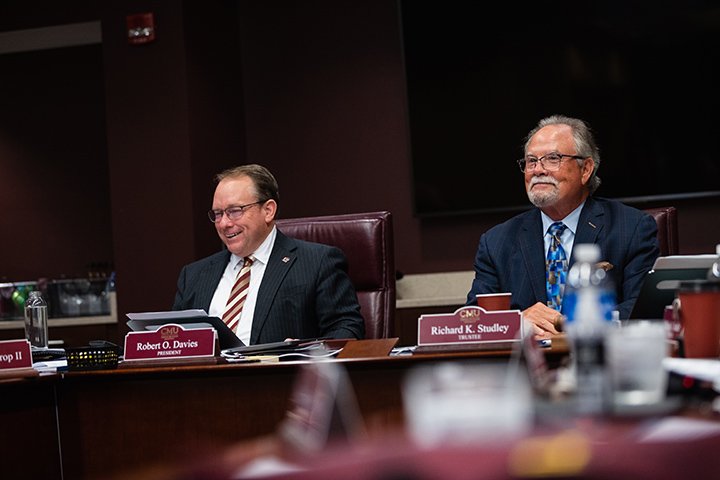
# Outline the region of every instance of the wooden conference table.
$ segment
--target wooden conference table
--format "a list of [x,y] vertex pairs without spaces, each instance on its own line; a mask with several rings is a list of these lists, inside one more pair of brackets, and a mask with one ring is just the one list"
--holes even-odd
[[[0,476],[7,479],[164,478],[152,475],[167,470],[168,465],[187,465],[195,459],[213,458],[244,443],[273,434],[286,412],[296,376],[303,362],[160,366],[86,372],[72,372],[21,379],[0,380]],[[508,451],[496,447],[481,449],[447,446],[432,451],[418,450],[397,435],[403,428],[402,382],[413,367],[444,361],[481,361],[509,357],[510,351],[480,352],[476,351],[405,356],[337,359],[347,372],[368,430],[379,441],[370,446],[376,454],[362,457],[346,452],[330,455],[323,469],[287,478],[342,478],[362,480],[381,477],[388,467],[416,473],[402,478],[507,478]],[[705,439],[689,438],[680,442],[637,444],[621,430],[599,428],[600,441],[594,443],[593,475],[581,478],[623,478],[623,472],[634,478],[676,478],[678,472],[689,472],[690,478],[703,478],[703,471],[712,476],[720,469],[720,456],[712,454],[720,442],[720,430]],[[551,437],[529,445],[535,452],[539,444],[556,444],[560,437]],[[546,351],[552,356],[567,354],[567,348]],[[645,422],[630,420],[633,428]],[[570,458],[562,446],[561,458]],[[497,475],[485,475],[490,467]],[[574,436],[569,445],[577,444]],[[194,478],[215,478],[209,475]]]
[[[0,380],[0,424],[4,434],[0,436],[1,478],[30,478],[59,479],[106,478],[153,464],[191,458],[223,449],[237,442],[273,433],[286,411],[293,384],[301,362],[197,365],[181,365],[65,373],[22,379]],[[403,378],[410,368],[429,362],[506,357],[509,351],[496,351],[367,358],[336,360],[346,368],[358,401],[360,410],[369,431],[400,428],[403,421],[401,390]]]

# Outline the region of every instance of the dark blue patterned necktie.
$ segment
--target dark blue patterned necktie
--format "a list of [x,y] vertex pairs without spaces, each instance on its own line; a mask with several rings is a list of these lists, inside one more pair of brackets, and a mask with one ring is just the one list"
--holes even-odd
[[547,305],[555,310],[560,311],[562,302],[562,297],[566,280],[568,262],[566,254],[560,240],[562,234],[567,226],[561,222],[555,222],[549,227],[548,231],[551,236],[550,246],[547,253],[546,266],[546,279]]

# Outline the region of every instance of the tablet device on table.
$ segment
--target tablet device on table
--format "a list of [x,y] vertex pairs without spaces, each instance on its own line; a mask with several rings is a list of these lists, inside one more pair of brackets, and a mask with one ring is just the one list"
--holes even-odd
[[652,270],[646,275],[638,297],[630,315],[630,319],[662,319],[665,306],[672,304],[681,281],[705,279],[709,269],[718,256],[709,254],[707,255],[679,255],[660,257],[656,260]]

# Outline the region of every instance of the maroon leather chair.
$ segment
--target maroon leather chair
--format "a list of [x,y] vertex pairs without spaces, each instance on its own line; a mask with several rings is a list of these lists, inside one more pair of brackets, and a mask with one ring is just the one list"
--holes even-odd
[[643,210],[653,216],[657,224],[658,230],[658,237],[660,252],[660,256],[676,255],[679,254],[679,240],[677,218],[677,211],[675,207],[657,207]]
[[348,274],[355,287],[365,324],[365,338],[390,338],[394,331],[394,320],[396,297],[393,226],[391,213],[386,211],[287,219],[278,219],[276,223],[279,230],[289,237],[335,246],[344,252],[348,261]]

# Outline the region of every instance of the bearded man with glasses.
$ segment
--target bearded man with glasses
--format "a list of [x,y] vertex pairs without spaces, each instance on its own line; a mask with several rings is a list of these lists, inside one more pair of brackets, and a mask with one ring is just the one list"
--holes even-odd
[[275,342],[291,339],[332,338],[364,338],[364,324],[355,290],[347,273],[347,261],[343,252],[335,247],[293,239],[282,234],[275,225],[279,199],[279,189],[275,177],[263,166],[251,164],[228,169],[216,176],[217,184],[208,217],[226,248],[215,254],[185,266],[179,276],[173,310],[203,309],[211,316],[222,318],[246,345]]
[[601,159],[591,129],[583,120],[555,115],[541,120],[526,138],[524,157],[518,161],[530,202],[536,207],[492,228],[481,236],[474,264],[475,276],[467,298],[467,305],[477,305],[476,294],[512,292],[511,308],[522,310],[525,318],[531,322],[537,338],[544,339],[558,333],[562,318],[562,296],[565,284],[555,281],[562,278],[572,265],[572,248],[574,244],[593,243],[600,245],[602,257],[601,266],[606,270],[616,289],[617,309],[622,320],[628,318],[645,277],[659,254],[656,223],[652,216],[616,201],[594,197],[594,193],[600,184],[597,172]]

